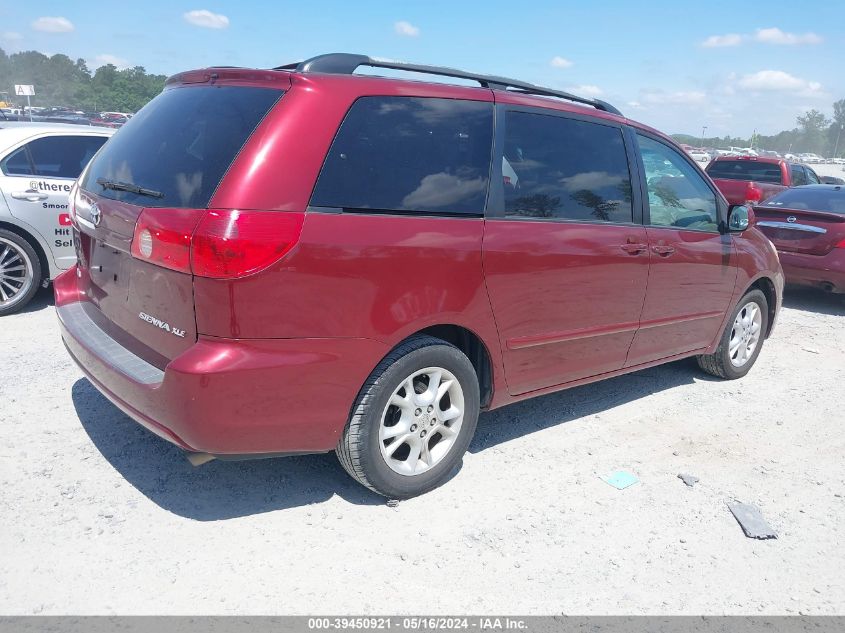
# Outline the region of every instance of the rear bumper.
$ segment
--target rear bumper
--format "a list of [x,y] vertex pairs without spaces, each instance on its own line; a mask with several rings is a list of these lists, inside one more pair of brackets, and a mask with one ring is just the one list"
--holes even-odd
[[826,255],[813,255],[784,252],[779,252],[780,261],[788,284],[805,285],[818,287],[840,293],[845,293],[845,249],[835,248]]
[[57,297],[57,309],[63,341],[72,357],[96,388],[125,413],[157,435],[187,450],[222,455],[325,452],[334,449],[358,391],[371,370],[389,350],[381,343],[367,339],[302,339],[234,340],[200,336],[196,344],[161,369],[152,366],[119,345],[87,317],[82,301],[64,302]]

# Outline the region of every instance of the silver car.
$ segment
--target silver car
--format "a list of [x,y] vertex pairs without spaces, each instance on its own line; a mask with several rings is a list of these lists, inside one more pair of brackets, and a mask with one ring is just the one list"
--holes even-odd
[[0,122],[0,316],[20,310],[29,302],[41,285],[45,285],[62,271],[72,266],[76,258],[68,207],[68,195],[76,179],[93,156],[116,130],[112,129],[65,124]]

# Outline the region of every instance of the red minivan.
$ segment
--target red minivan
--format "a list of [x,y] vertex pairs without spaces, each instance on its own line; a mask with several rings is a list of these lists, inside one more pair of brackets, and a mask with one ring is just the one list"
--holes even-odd
[[[93,159],[71,196],[78,265],[55,281],[56,304],[65,346],[92,383],[119,408],[153,432],[192,453],[193,461],[336,451],[345,469],[362,484],[393,499],[415,496],[441,484],[462,459],[482,410],[694,355],[704,370],[724,378],[742,377],[753,366],[780,306],[783,277],[774,246],[750,223],[748,208],[732,208],[691,159],[669,138],[624,116],[607,104],[514,80],[334,53],[272,70],[209,68],[170,77],[164,91],[128,122]],[[363,65],[474,80],[479,88],[353,74]]]

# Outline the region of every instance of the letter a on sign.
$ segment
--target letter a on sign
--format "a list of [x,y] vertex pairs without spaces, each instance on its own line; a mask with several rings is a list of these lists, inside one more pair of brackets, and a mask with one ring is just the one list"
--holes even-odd
[[34,85],[15,85],[15,92],[16,96],[34,96],[35,94]]

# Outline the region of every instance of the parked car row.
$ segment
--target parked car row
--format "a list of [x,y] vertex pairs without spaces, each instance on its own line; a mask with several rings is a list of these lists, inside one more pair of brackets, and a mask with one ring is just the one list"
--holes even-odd
[[808,164],[845,164],[845,158],[824,158],[816,154],[810,153],[794,154],[788,153],[782,154],[775,151],[761,149],[734,147],[726,149],[695,147],[687,145],[680,146],[698,162],[707,162],[718,157],[745,157],[782,159],[797,163]]
[[134,115],[130,113],[110,112],[86,112],[63,107],[53,107],[49,108],[33,108],[29,110],[17,108],[0,108],[0,122],[21,121],[44,123],[60,123],[118,128],[127,122]]
[[[35,137],[12,133],[1,158],[3,198],[20,199],[33,216],[57,212],[75,254],[53,284],[61,332],[68,351],[95,387],[141,425],[187,451],[193,462],[334,451],[349,474],[371,490],[395,499],[419,495],[447,481],[470,443],[480,411],[682,358],[695,357],[703,371],[732,380],[751,370],[776,320],[785,279],[775,246],[760,229],[779,230],[781,205],[770,205],[763,195],[801,191],[793,164],[771,158],[716,159],[707,167],[715,182],[670,137],[622,116],[611,104],[504,78],[336,53],[266,71],[232,68],[201,69],[172,76],[161,93],[97,152],[76,180],[59,181],[65,160],[41,164]],[[26,221],[9,209],[8,251],[0,250],[0,273],[19,297],[49,244],[21,236]],[[445,75],[479,83],[471,87],[354,74],[362,66]],[[789,223],[837,242],[831,229],[836,213],[806,210]],[[47,191],[66,195],[67,209],[43,208]],[[76,175],[90,157],[87,153],[66,157]],[[775,226],[755,227],[754,212]]]

